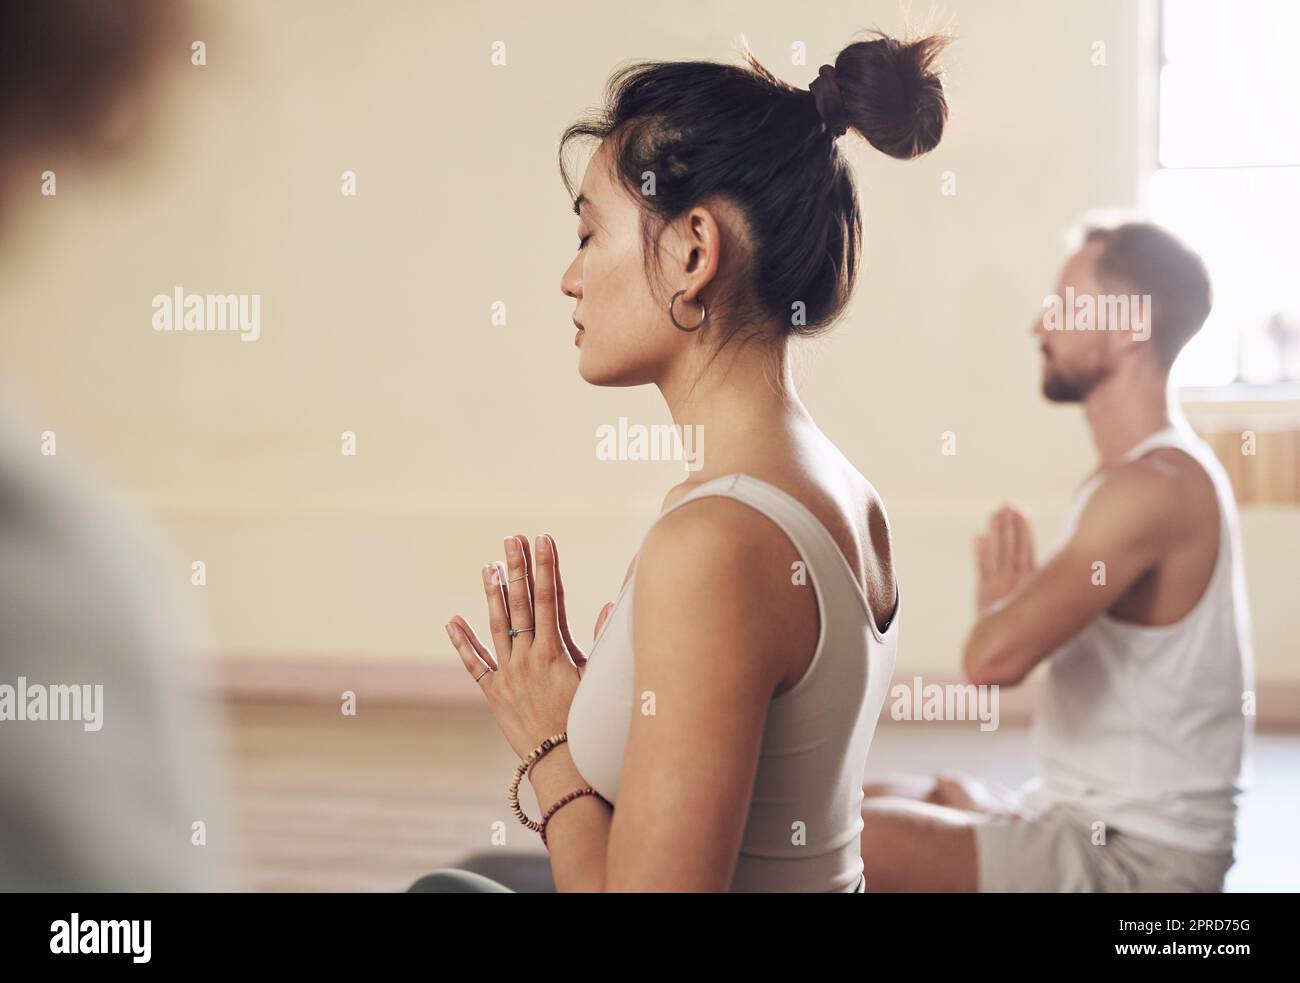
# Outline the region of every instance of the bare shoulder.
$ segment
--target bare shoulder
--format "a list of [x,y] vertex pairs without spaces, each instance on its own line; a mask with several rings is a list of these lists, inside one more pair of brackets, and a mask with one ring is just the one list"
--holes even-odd
[[[708,567],[712,573],[741,572],[750,564],[795,552],[792,544],[778,526],[762,513],[743,502],[730,497],[713,495],[701,497],[662,516],[647,535],[641,551],[640,567],[652,563],[663,569],[687,576],[690,568]],[[671,492],[665,508],[671,508],[681,496],[673,496]]]
[[1159,448],[1140,458],[1120,465],[1105,476],[1089,500],[1081,518],[1080,529],[1094,531],[1110,530],[1115,536],[1128,538],[1160,536],[1180,538],[1192,530],[1207,527],[1217,531],[1217,494],[1212,481],[1202,466],[1185,452],[1172,448]]
[[[783,574],[789,575],[789,563],[801,558],[786,533],[768,515],[743,501],[724,495],[703,496],[678,509],[672,507],[693,489],[687,484],[671,489],[665,497],[663,515],[650,532],[642,552],[669,553],[662,547],[676,543],[690,554],[700,553],[707,543],[723,557],[741,566],[754,563],[784,563]],[[888,527],[882,503],[869,486],[865,486],[852,504],[845,504],[843,495],[838,495],[814,481],[798,474],[755,474],[761,480],[789,494],[812,512],[847,554],[855,553],[863,522],[854,518],[858,511],[865,513],[867,526],[878,525],[887,543]],[[861,564],[849,563],[856,572]]]
[[1100,484],[1095,497],[1112,506],[1129,499],[1144,505],[1161,504],[1169,511],[1182,512],[1213,511],[1217,502],[1214,486],[1205,469],[1186,452],[1173,448],[1158,448],[1136,460],[1125,463],[1113,469]]
[[670,508],[687,495],[697,486],[688,482],[684,482],[669,489],[664,498],[661,507],[661,512],[665,511]]
[[1209,539],[1217,539],[1219,524],[1219,509],[1218,494],[1214,482],[1204,466],[1188,453],[1176,448],[1159,448],[1133,463],[1144,467],[1171,495],[1174,501],[1176,518],[1184,534],[1200,532]]
[[670,512],[655,524],[644,541],[637,563],[633,625],[637,655],[660,670],[676,665],[684,673],[699,674],[698,658],[708,658],[711,679],[750,691],[756,699],[769,700],[791,671],[791,650],[812,652],[818,625],[815,596],[802,585],[792,585],[791,568],[799,557],[793,544],[768,517],[734,498],[706,495]]
[[[750,472],[752,476],[785,492],[811,512],[835,542],[855,580],[863,590],[878,625],[886,625],[896,609],[897,598],[889,522],[883,501],[869,481],[844,461],[841,467],[822,461],[818,467],[771,468]],[[771,585],[778,595],[786,593],[792,563],[803,558],[783,531],[770,518],[743,503],[723,497],[708,496],[672,512],[655,526],[684,530],[683,541],[687,546],[713,534],[745,545],[745,550],[734,554],[740,564],[763,564],[763,569],[772,572]],[[665,510],[690,491],[690,485],[671,489],[665,500]]]
[[1190,508],[1204,512],[1213,512],[1217,510],[1217,494],[1212,480],[1203,466],[1187,452],[1176,448],[1165,447],[1156,449],[1132,464],[1139,466],[1144,466],[1148,472],[1157,475],[1177,488]]
[[[661,505],[660,515],[666,512],[677,502],[690,493],[694,486],[688,483],[682,483],[669,489],[665,496]],[[644,543],[642,549],[630,562],[625,573],[624,586],[631,577],[638,562],[638,556],[644,552]]]

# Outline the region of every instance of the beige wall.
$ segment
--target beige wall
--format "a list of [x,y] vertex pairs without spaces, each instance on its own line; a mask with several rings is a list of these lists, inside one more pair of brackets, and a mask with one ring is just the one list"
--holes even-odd
[[[592,389],[576,375],[569,302],[557,288],[574,244],[574,223],[554,164],[558,132],[598,96],[613,65],[635,57],[730,59],[740,33],[775,72],[801,85],[861,27],[902,28],[898,4],[662,3],[597,14],[589,3],[427,3],[246,3],[206,4],[208,66],[192,67],[180,51],[159,133],[135,166],[95,174],[59,160],[59,197],[25,201],[0,265],[6,334],[3,371],[21,384],[65,453],[85,455],[161,521],[181,556],[174,582],[189,591],[189,559],[207,562],[203,600],[214,650],[242,656],[394,658],[455,664],[439,625],[454,611],[483,621],[477,571],[509,532],[552,532],[560,545],[579,634],[587,638],[598,605],[616,594],[632,552],[678,470],[671,464],[603,463],[595,459],[595,428],[623,416],[648,424],[667,420],[656,391]],[[1006,499],[1025,507],[1043,544],[1052,542],[1073,485],[1091,467],[1090,446],[1077,411],[1045,406],[1036,394],[1037,358],[1026,329],[1064,254],[1061,230],[1090,206],[1136,204],[1141,162],[1139,9],[1132,2],[947,2],[936,22],[959,37],[947,61],[952,117],[940,149],[922,160],[901,164],[845,138],[860,179],[867,224],[866,270],[845,323],[807,352],[802,394],[824,428],[881,491],[891,512],[906,608],[900,671],[951,672],[972,608],[970,541],[986,513]],[[1300,514],[1273,508],[1244,516],[1261,675],[1296,680],[1294,595]],[[150,327],[150,298],[180,285],[193,292],[262,294],[262,337],[254,344],[230,335],[156,334]],[[358,197],[339,194],[342,170],[358,172]],[[358,433],[357,457],[340,455],[340,431]],[[508,66],[489,65],[489,45],[506,42]],[[807,42],[808,65],[790,65],[793,41]],[[490,324],[492,302],[507,303],[508,326]],[[940,454],[941,433],[957,433],[957,456]],[[1090,64],[1092,42],[1107,44],[1107,66]],[[942,172],[956,172],[957,195],[941,195]]]

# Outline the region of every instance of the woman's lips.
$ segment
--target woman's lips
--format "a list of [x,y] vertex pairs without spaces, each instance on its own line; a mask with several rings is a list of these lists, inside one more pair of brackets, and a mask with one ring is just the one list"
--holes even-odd
[[580,345],[580,341],[585,329],[578,327],[577,331],[575,335],[575,345]]

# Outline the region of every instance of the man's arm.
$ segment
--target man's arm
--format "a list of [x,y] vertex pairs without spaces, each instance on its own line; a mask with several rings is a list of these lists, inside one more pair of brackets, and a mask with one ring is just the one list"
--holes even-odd
[[[1194,516],[1186,501],[1185,476],[1161,463],[1139,461],[1125,465],[1105,479],[1091,496],[1070,540],[1040,569],[1025,576],[1011,592],[982,611],[965,645],[964,670],[974,684],[1017,685],[1033,667],[1113,605],[1144,575],[1188,535]],[[980,583],[1006,578],[1005,565],[1016,563],[1019,551],[1003,549],[984,553]],[[1017,514],[1012,521],[1024,523]]]

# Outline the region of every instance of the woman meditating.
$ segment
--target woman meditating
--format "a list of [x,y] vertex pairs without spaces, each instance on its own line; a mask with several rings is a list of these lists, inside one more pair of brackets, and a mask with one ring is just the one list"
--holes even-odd
[[[567,620],[557,544],[548,536],[506,538],[505,559],[482,570],[489,626],[483,637],[459,614],[446,628],[520,762],[509,792],[516,817],[543,836],[558,891],[727,891],[860,892],[865,890],[860,844],[863,771],[896,656],[899,603],[885,510],[872,486],[820,430],[794,390],[790,344],[830,327],[850,298],[860,260],[861,222],[855,185],[836,140],[851,128],[882,152],[906,160],[937,145],[948,113],[934,62],[942,43],[937,37],[907,42],[876,34],[845,48],[805,90],[788,86],[748,56],[746,68],[706,62],[639,63],[614,75],[605,109],[564,132],[560,168],[572,195],[563,148],[578,137],[599,141],[574,199],[579,247],[560,284],[574,301],[580,376],[598,386],[656,385],[677,427],[703,427],[708,451],[685,481],[669,490],[632,563],[617,601],[603,608],[589,657],[575,642]],[[480,875],[447,868],[422,878],[413,890],[510,890]],[[542,815],[525,815],[515,795],[525,777],[536,793]]]

